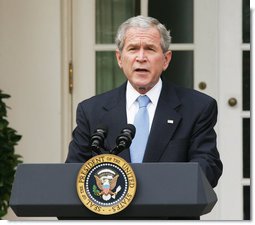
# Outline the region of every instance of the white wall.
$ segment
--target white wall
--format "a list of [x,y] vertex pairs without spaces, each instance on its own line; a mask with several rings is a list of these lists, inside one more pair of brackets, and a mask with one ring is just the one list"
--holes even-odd
[[[17,130],[23,137],[16,148],[16,152],[22,155],[24,163],[42,163],[61,162],[63,159],[61,140],[61,117],[62,119],[61,107],[61,5],[60,0],[0,0],[0,88],[6,93],[12,96],[4,102],[12,108],[8,112],[8,118],[11,127]],[[4,218],[14,220],[20,220],[23,218],[17,218],[10,208],[8,215]]]
[[61,162],[61,56],[61,27],[60,0],[0,0],[0,89],[11,95],[10,99],[6,100],[7,105],[12,108],[8,112],[8,118],[11,127],[15,129],[22,135],[22,139],[16,148],[17,153],[22,154],[24,162],[29,163],[48,162]]

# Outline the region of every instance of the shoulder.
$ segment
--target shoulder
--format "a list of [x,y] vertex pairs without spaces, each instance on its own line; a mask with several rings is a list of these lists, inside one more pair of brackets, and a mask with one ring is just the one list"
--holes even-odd
[[181,86],[172,85],[172,86],[175,90],[178,97],[183,101],[187,101],[191,103],[200,102],[204,103],[207,102],[214,102],[215,100],[214,98],[206,94],[190,88],[180,87]]
[[121,98],[125,96],[126,84],[127,83],[125,83],[121,85],[121,86],[106,92],[91,97],[82,101],[78,104],[78,107],[82,107],[81,108],[89,106],[90,107],[101,107],[110,103],[113,103],[117,101]]
[[171,93],[174,93],[179,102],[179,103],[176,108],[176,111],[182,115],[183,120],[186,124],[191,123],[200,119],[202,121],[210,121],[214,123],[216,122],[218,113],[218,109],[216,100],[212,97],[206,94],[190,88],[187,88],[174,85],[171,85],[170,89],[172,89]]
[[206,111],[210,110],[217,111],[217,104],[216,100],[212,97],[206,94],[190,88],[187,88],[172,84],[171,83],[169,89],[172,89],[171,93],[174,93],[179,100],[182,109],[184,109],[187,111]]

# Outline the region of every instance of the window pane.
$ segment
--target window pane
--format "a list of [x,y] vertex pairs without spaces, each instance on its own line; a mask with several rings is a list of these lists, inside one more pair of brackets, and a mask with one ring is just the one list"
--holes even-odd
[[243,120],[243,177],[246,178],[250,178],[250,119],[246,118],[244,119]]
[[250,110],[250,51],[244,51],[243,54],[243,110]]
[[249,43],[250,41],[250,0],[243,0],[243,11],[242,15],[243,15],[242,21],[243,27],[243,43]]
[[99,44],[114,43],[115,36],[118,28],[120,24],[130,17],[141,14],[140,13],[140,0],[96,0],[96,43]]
[[172,59],[168,68],[163,74],[163,75],[168,81],[173,82],[176,84],[186,87],[193,88],[193,51],[174,51],[172,57]]
[[126,79],[122,72],[119,68],[115,55],[115,52],[97,52],[96,55],[96,94],[99,94],[112,89],[118,86],[123,83]]
[[250,186],[244,186],[243,189],[243,206],[244,220],[250,220]]
[[174,1],[168,0],[149,0],[148,15],[156,18],[168,28],[166,29],[170,29],[173,43],[193,43],[193,26],[194,28],[193,21],[193,0],[178,0]]

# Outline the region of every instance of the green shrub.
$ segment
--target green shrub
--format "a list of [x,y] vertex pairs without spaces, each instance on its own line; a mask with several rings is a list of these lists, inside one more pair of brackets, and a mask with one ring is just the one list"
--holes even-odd
[[9,205],[9,201],[11,193],[11,190],[17,165],[22,162],[21,159],[21,155],[15,154],[14,147],[21,138],[21,135],[18,135],[16,130],[9,127],[9,123],[7,120],[7,110],[8,106],[2,100],[11,96],[6,94],[4,94],[0,89],[0,218],[7,214],[7,212]]

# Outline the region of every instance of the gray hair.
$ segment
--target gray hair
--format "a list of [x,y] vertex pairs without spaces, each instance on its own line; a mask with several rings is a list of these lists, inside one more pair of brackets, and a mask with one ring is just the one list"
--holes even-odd
[[125,39],[125,35],[128,29],[134,27],[147,28],[154,27],[159,31],[161,39],[161,47],[164,53],[168,50],[171,42],[170,30],[167,30],[165,26],[162,24],[156,19],[155,18],[142,16],[140,15],[141,16],[132,17],[122,23],[118,29],[115,39],[115,42],[120,52],[123,50]]

